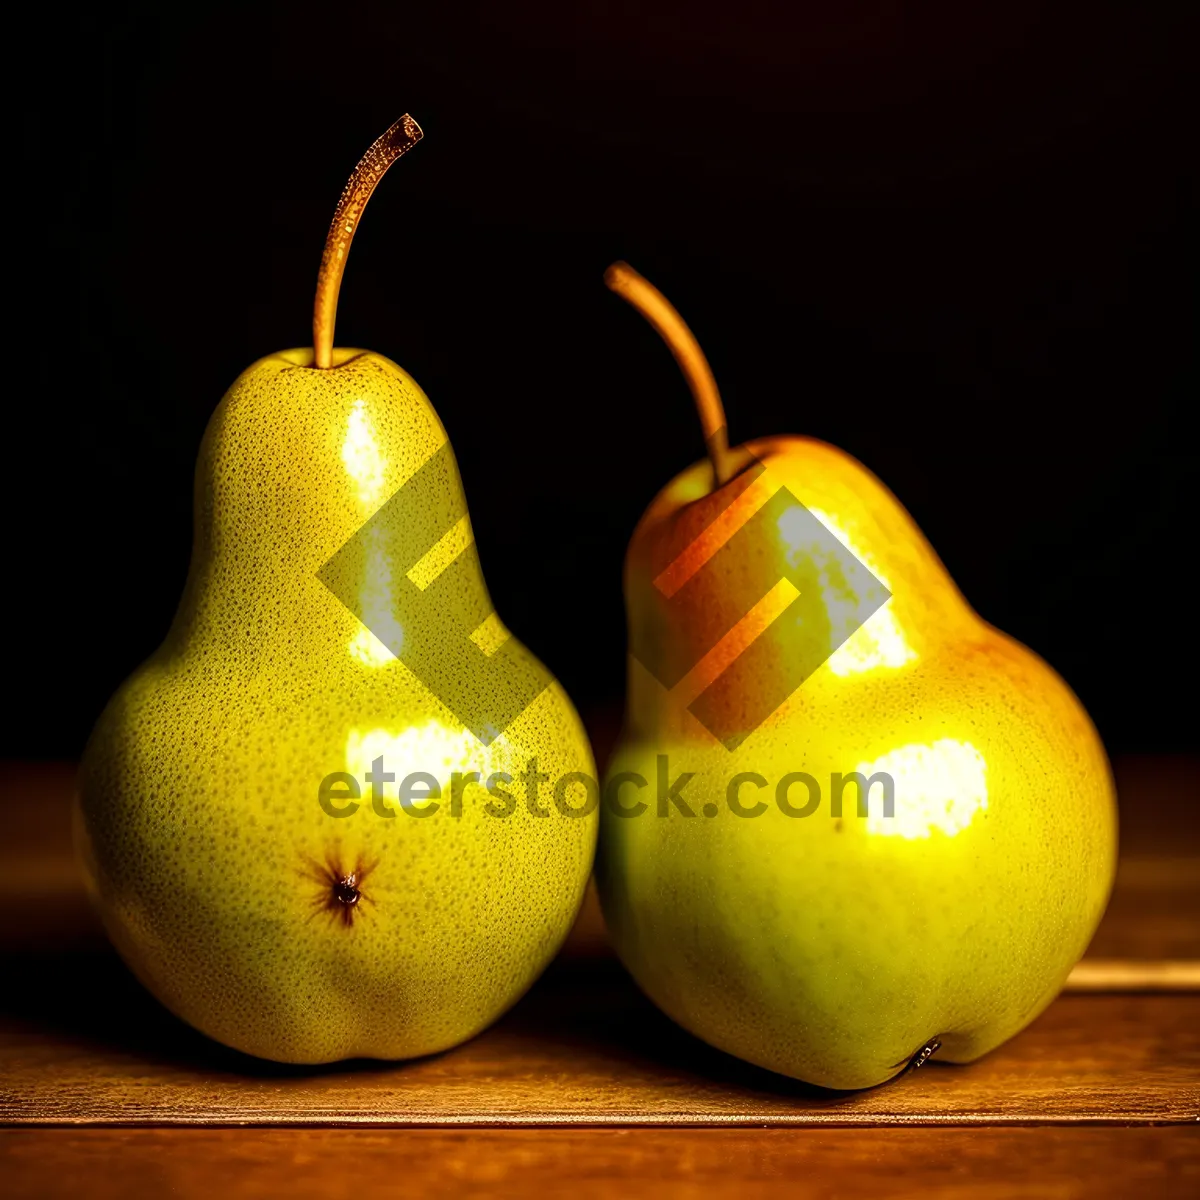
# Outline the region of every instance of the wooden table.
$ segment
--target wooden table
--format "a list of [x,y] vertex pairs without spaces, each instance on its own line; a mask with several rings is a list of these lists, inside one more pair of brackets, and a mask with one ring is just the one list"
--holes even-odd
[[[1108,990],[1065,994],[1023,1034],[971,1067],[931,1065],[882,1088],[846,1096],[806,1088],[714,1052],[675,1027],[642,998],[609,954],[591,898],[561,958],[512,1013],[466,1046],[416,1063],[299,1069],[258,1062],[219,1047],[174,1020],[135,983],[106,945],[89,910],[71,858],[67,817],[72,768],[45,764],[0,767],[0,1152],[8,1195],[362,1196],[385,1190],[423,1194],[720,1195],[744,1192],[823,1196],[938,1194],[1200,1195],[1200,993]],[[1087,960],[1200,960],[1200,761],[1154,758],[1121,760],[1122,856],[1116,893]]]

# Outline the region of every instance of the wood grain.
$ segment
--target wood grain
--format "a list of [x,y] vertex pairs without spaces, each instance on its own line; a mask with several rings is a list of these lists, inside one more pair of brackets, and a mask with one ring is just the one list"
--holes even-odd
[[111,955],[98,955],[70,964],[23,960],[20,977],[41,981],[19,1005],[10,1000],[0,1027],[0,1123],[147,1123],[457,1125],[588,1124],[729,1124],[870,1125],[911,1123],[986,1124],[1065,1122],[1191,1122],[1200,1114],[1200,996],[1064,996],[1024,1033],[978,1063],[966,1067],[932,1064],[885,1087],[851,1094],[825,1093],[753,1068],[709,1048],[678,1029],[643,999],[616,964],[604,962],[555,968],[508,1017],[468,1044],[447,1053],[406,1064],[343,1064],[315,1070],[272,1065],[225,1050],[183,1026],[153,1002]]
[[[980,1062],[963,1068],[932,1064],[885,1087],[848,1096],[821,1092],[744,1065],[703,1045],[674,1026],[642,998],[609,954],[596,908],[587,907],[563,958],[511,1014],[477,1039],[446,1054],[407,1064],[343,1064],[314,1071],[262,1063],[219,1047],[172,1018],[135,982],[108,948],[89,913],[70,854],[67,806],[72,774],[69,767],[9,767],[0,772],[0,952],[6,984],[0,989],[0,1123],[68,1126],[157,1124],[454,1126],[459,1125],[776,1125],[837,1126],[1193,1123],[1200,1112],[1200,994],[1066,994],[1021,1035]],[[1148,759],[1148,766],[1127,774],[1122,794],[1127,846],[1113,902],[1092,947],[1101,958],[1200,958],[1200,857],[1187,787],[1199,778],[1194,768]]]
[[182,1198],[221,1196],[226,1200],[285,1195],[291,1200],[352,1200],[381,1195],[448,1197],[564,1196],[584,1200],[619,1194],[627,1200],[737,1196],[792,1197],[802,1200],[969,1196],[982,1200],[1006,1200],[1015,1195],[1055,1198],[1193,1197],[1200,1191],[1200,1131],[1149,1127],[1117,1128],[1078,1127],[1029,1129],[843,1129],[671,1130],[666,1129],[432,1130],[0,1130],[0,1159],[9,1195],[49,1197],[90,1195],[98,1200],[170,1194]]
[[1163,993],[1200,991],[1200,960],[1165,960],[1103,959],[1088,956],[1073,968],[1064,987],[1065,992],[1156,992]]

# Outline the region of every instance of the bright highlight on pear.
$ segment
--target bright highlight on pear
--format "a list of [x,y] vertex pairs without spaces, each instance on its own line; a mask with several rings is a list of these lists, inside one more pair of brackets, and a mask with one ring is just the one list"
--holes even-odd
[[570,701],[533,655],[507,633],[488,597],[447,435],[426,395],[405,371],[381,355],[332,345],[337,297],[350,242],[371,192],[388,167],[422,138],[417,123],[405,115],[373,145],[352,176],[329,229],[314,308],[314,345],[261,358],[236,379],[209,422],[196,469],[194,549],[186,589],[166,641],[113,696],[92,734],[82,767],[77,836],[93,896],[114,944],[140,979],[174,1012],[214,1038],[254,1055],[303,1064],[362,1056],[395,1059],[441,1051],[477,1033],[517,1000],[554,954],[573,922],[591,866],[597,817],[564,814],[541,781],[594,770],[589,744]]
[[703,1040],[753,1063],[819,1085],[847,1090],[881,1083],[928,1058],[970,1062],[1018,1032],[1050,1003],[1088,944],[1108,899],[1116,860],[1116,802],[1105,752],[1081,703],[1047,664],[974,613],[903,506],[867,469],[838,449],[804,437],[772,437],[728,450],[719,393],[696,340],[661,293],[625,264],[614,265],[605,281],[657,327],[679,360],[697,401],[711,458],[679,474],[652,502],[633,535],[624,567],[630,654],[626,727],[607,772],[606,789],[622,781],[630,804],[668,761],[671,782],[685,781],[655,819],[631,819],[605,807],[597,874],[606,921],[620,955],[640,985],[665,1012]]

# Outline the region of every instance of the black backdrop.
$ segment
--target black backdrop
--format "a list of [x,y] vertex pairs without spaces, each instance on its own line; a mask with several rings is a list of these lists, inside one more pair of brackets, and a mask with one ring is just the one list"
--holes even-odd
[[8,154],[24,216],[10,226],[9,295],[22,310],[8,356],[3,470],[9,706],[0,754],[75,757],[106,696],[165,633],[187,569],[193,460],[206,420],[233,377],[259,355],[307,341],[315,272],[328,219],[348,171],[371,140],[405,109],[419,117],[427,139],[381,186],[354,246],[339,307],[338,342],[385,352],[412,372],[436,404],[460,460],[486,575],[501,616],[552,667],[584,710],[620,701],[624,672],[620,561],[635,520],[656,490],[703,449],[682,379],[656,336],[600,283],[607,262],[624,256],[674,299],[704,344],[726,395],[732,438],[806,432],[845,447],[878,473],[910,508],[979,612],[1045,655],[1080,693],[1113,751],[1194,749],[1197,646],[1188,577],[1196,543],[1191,487],[1197,464],[1184,411],[1197,393],[1185,94],[1186,4],[921,5],[900,0],[769,9],[683,0],[449,6],[430,0],[418,11],[403,3],[113,6],[78,17],[49,6],[7,51],[19,94]]

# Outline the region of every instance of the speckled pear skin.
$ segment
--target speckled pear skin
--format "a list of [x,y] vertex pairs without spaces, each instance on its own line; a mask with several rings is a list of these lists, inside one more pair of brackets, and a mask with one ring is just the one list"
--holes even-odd
[[[848,455],[815,440],[778,437],[748,444],[771,478],[819,516],[894,595],[886,604],[732,753],[714,739],[686,709],[687,686],[668,691],[644,668],[648,640],[670,630],[697,654],[708,642],[705,629],[674,625],[664,597],[629,612],[631,654],[626,727],[607,771],[608,787],[622,771],[641,774],[649,788],[623,787],[622,804],[648,803],[651,812],[631,819],[604,808],[596,874],[608,928],[620,955],[642,988],[667,1014],[704,1040],[752,1063],[824,1087],[856,1090],[895,1077],[933,1039],[938,1060],[970,1062],[1020,1031],[1052,1001],[1095,930],[1111,889],[1117,850],[1115,796],[1104,749],[1081,703],[1048,664],[974,614],[912,519],[881,482]],[[626,598],[657,596],[644,586],[712,520],[711,467],[702,462],[683,472],[653,501],[634,534],[626,562]],[[761,582],[778,578],[788,554],[813,567],[796,627],[773,631],[781,639],[827,629],[856,598],[854,583],[789,543],[783,522],[749,567]],[[878,786],[860,817],[855,786],[846,788],[841,818],[832,816],[831,775],[886,770],[895,778],[895,815],[883,816]],[[776,803],[778,781],[789,772],[811,773],[822,790],[819,807],[806,817],[787,816]],[[696,773],[679,794],[696,815],[654,817],[657,755],[668,755],[670,778]],[[728,806],[728,782],[742,772],[757,772],[769,786],[746,780],[737,795],[744,810],[767,805],[758,817],[739,817]],[[721,595],[746,583],[716,571],[700,621],[720,609]],[[799,812],[811,798],[807,785],[796,782],[786,797]]]
[[[451,771],[520,774],[531,757],[551,780],[572,771],[596,774],[588,742],[570,701],[555,681],[488,747],[476,740],[316,577],[321,567],[447,438],[429,399],[400,367],[376,354],[337,349],[331,370],[311,369],[312,351],[295,350],[261,359],[236,379],[209,423],[197,464],[194,557],[178,613],[162,647],[115,693],[85,749],[76,814],[77,839],[92,893],[112,940],[134,972],[172,1011],[208,1035],[249,1054],[293,1063],[318,1063],[359,1056],[398,1059],[440,1051],[476,1034],[516,1001],[558,950],[580,906],[592,860],[598,817],[561,815],[544,784],[538,796],[545,816],[532,815],[515,783],[511,816],[495,816],[510,806],[470,782],[461,791],[461,817],[450,815]],[[440,810],[420,818],[398,810],[395,783],[383,785],[393,816],[376,816],[367,785],[352,817],[330,817],[318,802],[319,783],[334,771],[364,774],[377,754],[398,781],[414,770],[432,773],[444,789]],[[354,872],[362,895],[352,909],[331,894],[337,879]],[[404,636],[438,638],[438,628],[405,629]],[[504,487],[503,467],[479,489]]]

